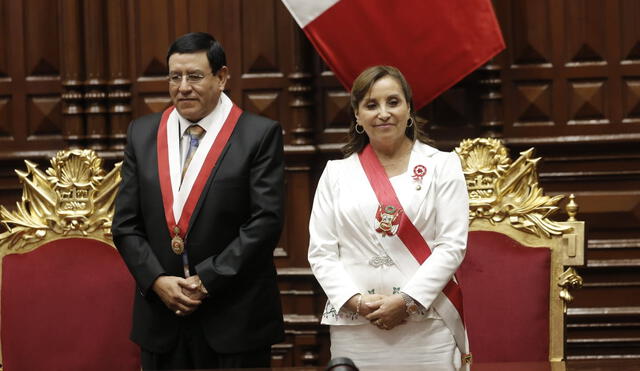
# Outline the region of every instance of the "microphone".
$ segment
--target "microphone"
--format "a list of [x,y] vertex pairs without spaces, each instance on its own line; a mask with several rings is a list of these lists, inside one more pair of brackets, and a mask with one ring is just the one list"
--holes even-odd
[[326,371],[359,371],[359,370],[351,359],[347,357],[338,357],[330,360],[327,366]]

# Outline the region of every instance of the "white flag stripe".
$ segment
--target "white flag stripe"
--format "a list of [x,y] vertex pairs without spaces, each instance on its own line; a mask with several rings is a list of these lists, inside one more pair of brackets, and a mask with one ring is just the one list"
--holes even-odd
[[312,21],[340,0],[282,0],[282,1],[294,18],[300,27],[303,28]]

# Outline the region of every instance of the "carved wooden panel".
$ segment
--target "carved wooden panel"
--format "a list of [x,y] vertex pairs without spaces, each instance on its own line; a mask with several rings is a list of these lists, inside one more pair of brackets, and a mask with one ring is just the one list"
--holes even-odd
[[242,104],[243,108],[257,114],[270,118],[277,121],[281,115],[279,110],[280,104],[280,94],[276,91],[249,91],[245,90],[245,95]]
[[513,105],[515,121],[513,126],[550,126],[554,125],[552,118],[552,83],[548,81],[517,81],[515,86],[514,107]]
[[550,8],[554,0],[524,0],[517,3],[518,4],[511,3],[511,22],[509,31],[506,36],[511,37],[510,50],[512,65],[550,65],[552,61],[551,47],[550,43],[551,39]]
[[139,106],[137,110],[141,116],[152,113],[161,112],[172,105],[171,100],[168,94],[164,95],[149,94],[145,94],[140,96],[139,102]]
[[12,131],[13,131],[10,119],[11,115],[10,110],[10,97],[6,96],[0,96],[0,142],[3,141],[10,140],[12,136]]
[[343,141],[346,136],[351,119],[350,102],[349,93],[340,88],[325,89],[320,101],[322,109],[322,113],[318,122],[321,124],[317,128],[318,135],[317,138],[319,144],[332,143],[339,143]]
[[131,103],[131,73],[129,66],[131,53],[128,47],[128,37],[131,33],[127,15],[127,2],[123,0],[111,0],[106,3],[107,10],[108,34],[107,38],[108,54],[107,104],[109,115],[109,124],[110,148],[114,150],[122,150],[125,144],[127,127],[131,119],[132,108]]
[[[640,133],[640,127],[621,124],[634,122],[635,97],[633,77],[640,73],[640,65],[632,62],[640,39],[637,29],[638,2],[619,0],[615,1],[593,0],[559,1],[561,2],[496,0],[499,7],[509,9],[501,19],[503,28],[507,33],[509,64],[502,64],[503,92],[505,112],[504,133],[506,137],[526,137],[557,138],[582,134],[594,135],[593,139],[616,133]],[[548,89],[530,87],[531,79],[548,85]],[[532,127],[541,124],[553,126],[541,131]],[[535,101],[542,98],[544,102]]]
[[167,74],[166,57],[167,48],[176,36],[173,30],[175,23],[174,15],[177,9],[172,6],[174,4],[169,0],[142,0],[134,2],[135,12],[133,15],[134,23],[136,26],[135,34],[137,35],[134,47],[136,51],[136,69],[138,78],[145,77],[162,77]]
[[588,80],[569,80],[568,85],[568,96],[570,97],[569,106],[569,125],[584,124],[592,125],[597,124],[608,124],[609,120],[607,119],[609,106],[606,81]]
[[55,33],[59,27],[59,21],[58,5],[52,1],[26,0],[24,4],[24,22],[23,26],[25,38],[25,68],[27,76],[37,77],[48,76],[57,76],[60,72],[60,66],[59,62],[60,56],[59,44],[51,39],[51,35]]
[[565,47],[564,54],[563,63],[569,65],[578,65],[586,63],[602,64],[606,64],[609,58],[606,48],[605,38],[607,33],[606,27],[606,10],[604,1],[576,0],[564,2]]
[[186,7],[187,12],[178,12],[179,21],[176,32],[179,35],[189,32],[200,31],[211,33],[224,46],[226,43],[226,35],[225,31],[229,26],[229,19],[230,9],[224,7],[229,4],[223,0],[187,0],[189,1],[174,0],[174,6],[178,9]]
[[623,101],[623,123],[635,124],[640,123],[640,79],[633,79],[629,78],[624,80],[622,85],[623,93],[622,91]]
[[277,2],[274,0],[265,1],[261,0],[242,1],[242,15],[243,55],[242,53],[243,65],[242,72],[250,74],[254,73],[277,73],[280,66],[278,59],[278,45],[277,28],[273,26],[277,24],[276,13],[276,8]]
[[9,15],[7,7],[8,0],[0,0],[0,34],[5,36],[0,38],[0,79],[9,75],[8,66],[9,50],[8,46],[7,39],[9,39],[11,34],[8,19]]
[[620,8],[620,13],[619,32],[621,36],[620,48],[619,49],[622,61],[623,64],[636,61],[640,61],[640,28],[638,25],[638,14],[640,14],[640,2],[633,0],[619,0]]
[[57,136],[62,137],[61,100],[59,96],[53,95],[47,96],[32,96],[28,97],[27,112],[27,117],[28,139],[34,139],[40,136]]

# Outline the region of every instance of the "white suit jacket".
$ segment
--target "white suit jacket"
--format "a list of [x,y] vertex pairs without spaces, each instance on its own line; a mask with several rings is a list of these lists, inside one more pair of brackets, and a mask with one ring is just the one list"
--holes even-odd
[[[443,152],[417,141],[413,146],[407,172],[390,179],[405,212],[424,237],[433,253],[421,266],[414,258],[397,236],[383,236],[375,230],[375,220],[378,202],[356,154],[342,160],[329,161],[321,177],[315,196],[310,223],[310,242],[308,257],[313,272],[328,297],[322,323],[334,325],[367,324],[367,320],[341,308],[349,298],[358,293],[394,294],[401,291],[412,297],[426,309],[408,319],[414,321],[440,317],[432,305],[442,295],[442,290],[461,264],[465,254],[468,229],[468,197],[466,185],[459,158],[456,154]],[[421,180],[414,180],[414,168],[418,165],[426,166],[427,172]],[[377,267],[369,263],[376,257],[387,263]]]

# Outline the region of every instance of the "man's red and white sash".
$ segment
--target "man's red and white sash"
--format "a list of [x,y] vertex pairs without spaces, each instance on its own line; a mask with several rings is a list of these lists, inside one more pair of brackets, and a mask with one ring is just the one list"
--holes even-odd
[[[179,143],[180,132],[179,134],[178,115],[174,106],[167,108],[163,113],[157,135],[158,170],[166,222],[171,236],[175,236],[175,229],[176,225],[179,231],[178,235],[184,240],[194,210],[202,191],[234,129],[242,110],[229,101],[226,96],[222,95],[220,99],[226,99],[227,109],[222,113],[226,118],[217,136],[211,135],[205,135],[192,159],[183,179],[181,179],[181,157]],[[224,105],[218,108],[225,109]]]
[[[406,212],[402,212],[403,208],[387,175],[377,156],[369,144],[358,156],[361,165],[378,200],[380,207],[384,209],[390,206],[398,211],[397,216],[399,220],[397,231],[394,233],[411,254],[418,264],[424,263],[431,254],[431,250],[426,241],[420,232],[409,218]],[[464,362],[470,362],[468,339],[463,319],[463,306],[461,289],[455,280],[451,279],[442,291],[442,295],[438,295],[432,305],[452,332],[457,346],[462,354]]]

